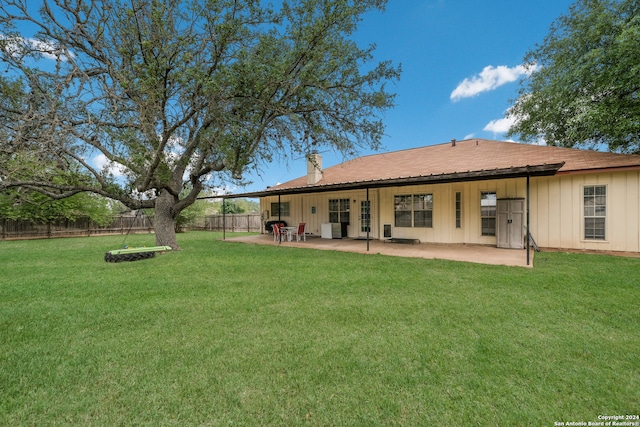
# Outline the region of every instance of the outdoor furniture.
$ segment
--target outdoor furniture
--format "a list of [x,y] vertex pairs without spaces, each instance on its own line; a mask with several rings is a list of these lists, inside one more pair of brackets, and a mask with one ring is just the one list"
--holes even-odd
[[271,220],[265,222],[265,231],[269,233],[272,233],[273,231],[273,227],[272,229],[273,224],[278,224],[281,226],[287,226],[287,225],[286,221],[282,220]]
[[284,229],[287,228],[281,225],[283,224],[273,224],[272,226],[274,238],[274,241],[281,241],[281,239],[282,235],[286,235],[289,233]]
[[296,241],[299,242],[301,238],[306,242],[306,233],[305,235],[306,227],[306,223],[299,223],[299,224],[296,231],[295,230],[296,237]]
[[287,240],[289,241],[293,241],[292,240],[293,233],[297,230],[297,227],[293,226],[284,226],[280,227],[282,234],[287,236]]

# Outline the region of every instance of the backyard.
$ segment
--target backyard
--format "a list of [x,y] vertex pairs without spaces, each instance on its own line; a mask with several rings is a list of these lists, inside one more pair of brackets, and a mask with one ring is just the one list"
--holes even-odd
[[[152,259],[128,263],[105,263],[103,252],[123,246],[123,236],[0,242],[0,425],[154,425],[408,425],[551,426],[569,422],[599,422],[602,416],[637,415],[640,411],[640,258],[538,252],[534,269],[224,242],[220,233],[190,232],[178,236],[183,251],[162,254]],[[129,235],[128,245],[154,245],[153,235]]]

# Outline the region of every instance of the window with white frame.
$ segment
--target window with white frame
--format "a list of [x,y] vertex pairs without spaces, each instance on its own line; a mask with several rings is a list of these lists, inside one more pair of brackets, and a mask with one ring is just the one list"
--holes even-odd
[[590,185],[583,188],[584,226],[584,238],[588,240],[605,240],[606,236],[606,216],[607,208],[606,185]]
[[343,199],[329,199],[329,222],[334,223],[350,223],[350,199],[347,198]]
[[433,194],[400,195],[394,196],[394,214],[396,227],[414,227],[431,228],[433,225]]
[[481,192],[481,236],[496,236],[496,227],[497,197],[496,192]]
[[397,227],[412,227],[412,205],[411,203],[412,199],[412,195],[395,195],[394,198],[394,218],[395,216],[394,225]]

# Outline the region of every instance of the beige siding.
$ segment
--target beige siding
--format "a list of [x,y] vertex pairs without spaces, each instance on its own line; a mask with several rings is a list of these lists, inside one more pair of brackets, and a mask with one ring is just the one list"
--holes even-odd
[[[307,232],[316,235],[321,235],[321,224],[329,222],[329,199],[350,199],[350,224],[347,229],[348,237],[358,237],[360,233],[360,202],[366,199],[366,190],[357,190],[355,191],[350,191],[323,193],[316,193],[304,195],[281,196],[281,203],[290,202],[290,216],[280,218],[290,225],[294,225],[304,221],[307,225]],[[375,219],[377,216],[377,190],[373,189],[369,191],[369,199],[372,203],[373,212],[372,235],[371,237],[378,238],[377,227],[378,225]],[[261,198],[261,211],[270,210],[271,203],[278,203],[278,196],[274,197]],[[278,219],[277,215],[270,211],[270,216],[265,221]]]
[[[640,171],[557,176],[530,178],[530,224],[531,232],[539,247],[640,252]],[[494,245],[498,242],[494,236],[481,236],[480,195],[481,191],[495,191],[498,198],[526,198],[526,177],[516,179],[494,180],[460,183],[371,189],[369,193],[372,209],[371,238],[381,238],[384,224],[391,224],[393,237],[419,239],[423,242],[485,244]],[[290,216],[281,218],[291,225],[306,221],[308,232],[317,235],[321,234],[321,224],[328,222],[329,214],[328,209],[329,199],[350,198],[350,223],[348,230],[348,237],[357,237],[361,235],[359,217],[361,201],[367,199],[365,190],[281,196],[281,202],[290,202]],[[419,194],[430,193],[434,196],[433,228],[394,227],[394,196],[402,194]],[[584,185],[607,185],[607,216],[605,241],[584,240],[583,197]],[[462,222],[459,230],[455,226],[455,192],[460,192],[462,196]],[[270,210],[271,202],[278,202],[278,197],[261,198],[261,211]],[[271,220],[278,218],[271,213]]]
[[640,252],[640,172],[636,172],[635,174],[631,173],[625,174],[626,176],[627,195],[625,197],[626,203],[625,210],[627,214],[626,225],[626,232],[625,234],[626,240],[625,244],[628,251],[636,251]]
[[[542,247],[593,250],[640,252],[640,173],[636,171],[625,172],[575,175],[565,175],[532,179],[531,192],[531,231],[538,245]],[[606,239],[602,241],[584,239],[583,189],[585,185],[607,185],[607,195]]]

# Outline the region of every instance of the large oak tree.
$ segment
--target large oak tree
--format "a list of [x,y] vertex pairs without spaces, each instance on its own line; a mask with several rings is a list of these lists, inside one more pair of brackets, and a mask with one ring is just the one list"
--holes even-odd
[[508,113],[516,122],[507,136],[519,135],[525,141],[545,140],[548,145],[571,147],[605,149],[616,152],[640,153],[640,2],[636,0],[579,0],[570,7],[568,13],[558,18],[553,24],[543,43],[537,46],[526,55],[525,62],[534,72],[524,80],[519,95]]
[[[241,178],[249,170],[258,168],[280,155],[307,154],[310,150],[324,146],[347,153],[378,146],[384,130],[379,114],[393,105],[393,97],[384,86],[399,77],[399,68],[387,61],[376,63],[372,55],[374,46],[358,47],[352,37],[364,13],[384,7],[385,0],[284,0],[272,6],[256,0],[44,0],[36,11],[24,0],[4,0],[0,5],[0,51],[4,76],[0,78],[0,188],[18,187],[38,191],[56,199],[82,192],[91,192],[117,200],[131,208],[155,208],[156,243],[178,248],[174,225],[179,213],[194,202],[203,189]],[[99,155],[109,161],[101,169],[90,160]],[[113,174],[116,167],[123,175]]]

